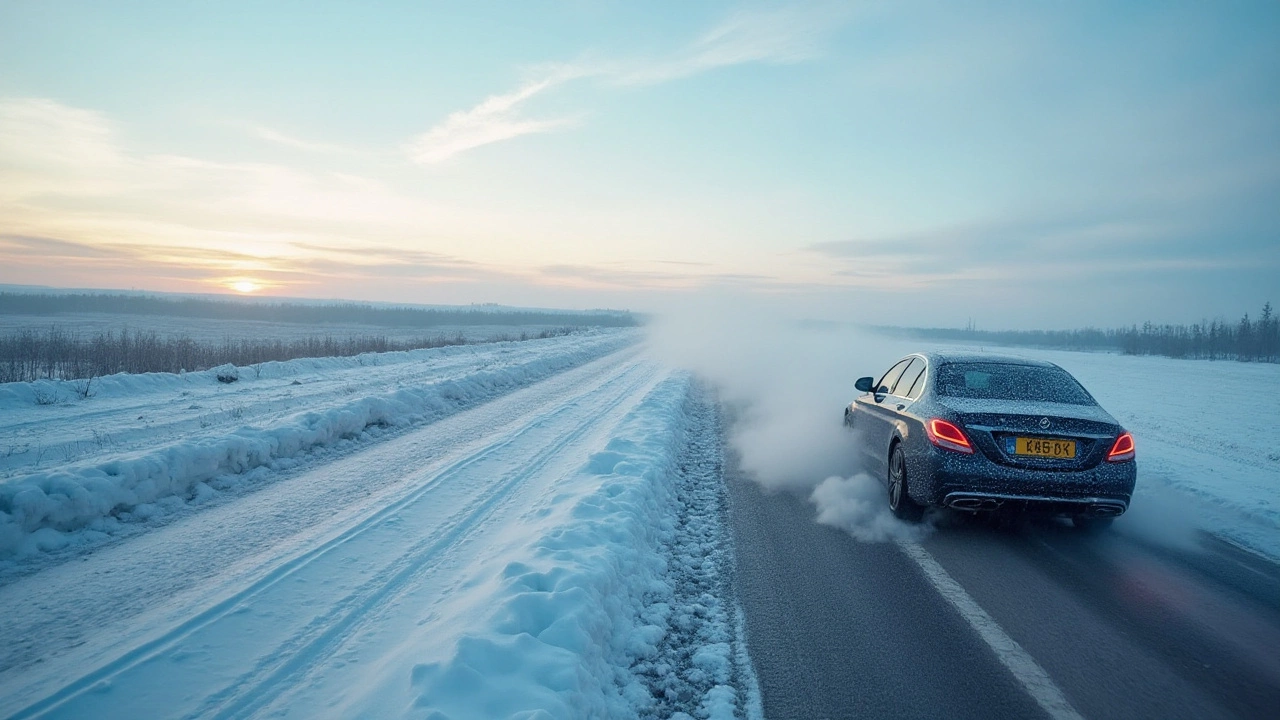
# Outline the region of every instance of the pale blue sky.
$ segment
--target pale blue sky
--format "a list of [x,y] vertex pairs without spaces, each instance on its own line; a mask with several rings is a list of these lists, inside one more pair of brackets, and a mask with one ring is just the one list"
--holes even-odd
[[875,3],[783,4],[578,2],[513,3],[141,3],[0,2],[0,282],[207,291],[251,281],[281,295],[431,302],[481,302],[664,309],[707,295],[756,297],[810,315],[920,324],[959,324],[972,317],[985,327],[1076,326],[1238,315],[1280,298],[1280,7],[1275,3]]

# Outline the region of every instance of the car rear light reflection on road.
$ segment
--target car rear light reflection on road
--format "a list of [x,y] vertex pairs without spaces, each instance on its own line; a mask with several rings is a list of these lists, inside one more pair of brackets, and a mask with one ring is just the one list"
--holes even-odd
[[1116,440],[1106,459],[1110,462],[1121,462],[1134,459],[1136,454],[1134,440],[1132,434],[1128,432],[1123,432]]
[[934,445],[950,450],[971,455],[974,451],[969,441],[962,430],[954,424],[939,418],[932,418],[926,424],[926,428],[929,439]]

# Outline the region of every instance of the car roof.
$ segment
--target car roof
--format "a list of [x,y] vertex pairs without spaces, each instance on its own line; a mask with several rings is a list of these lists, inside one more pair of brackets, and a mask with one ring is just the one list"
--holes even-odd
[[1057,367],[1054,363],[1012,355],[998,353],[978,352],[944,351],[932,351],[930,352],[914,353],[924,357],[932,364],[963,363],[991,363],[1045,367]]

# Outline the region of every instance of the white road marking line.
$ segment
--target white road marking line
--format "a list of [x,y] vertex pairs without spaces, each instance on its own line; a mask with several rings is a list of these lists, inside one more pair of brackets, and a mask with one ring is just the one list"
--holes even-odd
[[1000,662],[1007,668],[1035,701],[1055,720],[1083,720],[1083,716],[1073,707],[1045,670],[1013,639],[997,623],[929,553],[918,543],[907,541],[897,541],[902,551],[918,565],[926,577],[944,598],[951,603],[995,653]]

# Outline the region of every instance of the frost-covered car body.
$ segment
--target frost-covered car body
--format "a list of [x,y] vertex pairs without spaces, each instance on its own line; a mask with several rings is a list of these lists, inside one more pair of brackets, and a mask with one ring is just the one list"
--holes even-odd
[[857,444],[869,468],[887,482],[892,510],[900,517],[917,519],[925,506],[942,506],[966,511],[1019,510],[1071,516],[1080,524],[1120,515],[1127,510],[1137,477],[1132,438],[1067,371],[1052,363],[996,354],[921,353],[905,357],[878,378],[860,378],[857,389],[865,391],[845,408],[845,424],[854,430]]

